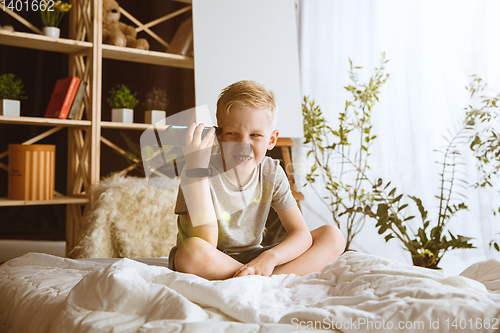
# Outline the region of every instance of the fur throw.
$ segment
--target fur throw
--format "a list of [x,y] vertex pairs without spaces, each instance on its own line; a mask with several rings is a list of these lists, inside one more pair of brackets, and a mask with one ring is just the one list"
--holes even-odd
[[71,253],[69,257],[78,258],[127,258],[168,256],[170,249],[176,244],[177,226],[174,210],[178,189],[178,180],[165,177],[149,179],[150,185],[145,178],[129,177],[114,175],[102,181],[93,191],[94,197],[98,200],[93,204],[93,209],[85,218],[80,242]]

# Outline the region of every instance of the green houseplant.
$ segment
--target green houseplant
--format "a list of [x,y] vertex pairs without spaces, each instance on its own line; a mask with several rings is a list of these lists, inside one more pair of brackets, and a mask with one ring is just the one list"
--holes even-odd
[[11,73],[0,75],[0,115],[7,116],[20,116],[20,100],[28,99],[27,98],[22,80]]
[[144,100],[143,104],[146,110],[145,113],[145,123],[151,124],[166,125],[166,109],[168,105],[168,100],[166,91],[158,87],[154,87],[147,93],[145,101]]
[[136,97],[136,93],[132,93],[128,87],[122,84],[111,88],[109,92],[109,97],[106,99],[112,109],[112,121],[115,122],[133,123],[133,110],[135,106],[140,102]]
[[[444,157],[441,163],[442,170],[440,174],[441,179],[437,197],[439,204],[438,218],[434,222],[428,219],[428,212],[419,198],[409,195],[408,196],[417,206],[421,219],[421,225],[415,233],[408,222],[416,217],[406,215],[405,211],[408,206],[401,201],[403,194],[398,194],[395,187],[387,193],[390,183],[384,184],[381,178],[372,186],[377,194],[375,201],[380,202],[376,205],[367,205],[363,207],[351,207],[348,211],[355,210],[371,217],[377,221],[378,233],[385,236],[385,240],[397,239],[403,243],[403,248],[410,252],[413,265],[430,268],[437,268],[440,261],[447,251],[457,249],[475,248],[470,242],[471,238],[459,235],[455,235],[447,228],[452,216],[459,211],[467,208],[464,202],[455,202],[452,195],[457,183],[456,165],[460,155],[457,146],[461,143],[470,127],[466,125],[449,141],[443,153]],[[461,183],[467,183],[463,179]]]
[[[378,234],[385,234],[386,241],[395,238],[402,242],[405,249],[410,251],[414,265],[432,268],[437,268],[440,261],[448,250],[474,248],[470,242],[471,238],[452,234],[447,227],[453,215],[462,210],[467,209],[466,204],[453,198],[453,194],[457,192],[456,187],[462,185],[467,185],[466,181],[458,177],[457,164],[461,162],[461,151],[465,144],[469,145],[479,163],[478,168],[483,175],[480,181],[475,184],[476,188],[488,186],[492,186],[491,180],[493,176],[497,176],[500,168],[500,136],[498,132],[499,108],[498,102],[500,94],[491,98],[484,95],[480,97],[481,107],[475,108],[470,105],[458,129],[448,139],[448,143],[443,152],[443,159],[441,164],[439,195],[436,196],[439,201],[439,212],[433,224],[428,218],[428,214],[419,198],[412,196],[408,196],[416,205],[420,213],[421,225],[416,233],[411,231],[407,221],[412,220],[415,216],[406,216],[404,212],[408,205],[401,202],[403,195],[396,193],[396,187],[387,194],[390,183],[382,187],[383,183],[381,178],[373,186],[379,195],[376,199],[380,203],[375,207],[370,206],[351,208],[363,213],[377,220]],[[471,97],[483,90],[485,86],[481,84],[481,79],[474,75],[473,80],[467,89],[471,92]],[[500,250],[497,242],[493,239],[489,246],[494,246],[496,250]],[[500,208],[495,208],[493,213],[500,212]]]
[[[310,186],[329,210],[334,221],[339,228],[346,236],[346,249],[349,249],[352,240],[361,230],[365,222],[366,216],[355,210],[347,210],[351,207],[370,205],[375,197],[370,180],[364,175],[370,167],[370,148],[376,137],[372,132],[371,117],[374,105],[378,100],[379,90],[389,77],[389,74],[384,74],[387,61],[383,52],[379,66],[368,83],[360,83],[357,77],[357,70],[362,67],[354,67],[350,59],[350,70],[349,75],[352,83],[344,88],[351,93],[352,98],[346,102],[344,111],[339,114],[339,123],[338,128],[334,129],[330,127],[324,118],[320,107],[307,97],[304,98],[303,106],[304,132],[304,144],[310,147],[306,157],[313,156],[314,162],[306,177],[306,186]],[[326,194],[320,192],[320,187],[325,190]],[[331,165],[340,166],[335,170]]]
[[[406,195],[420,212],[421,225],[415,233],[408,222],[416,217],[406,215],[407,204],[402,201],[404,195],[397,193],[397,189],[380,178],[373,180],[368,176],[370,151],[370,146],[377,137],[371,133],[371,111],[378,98],[379,89],[389,76],[383,73],[386,61],[383,54],[380,66],[367,84],[360,84],[357,79],[355,70],[359,68],[351,64],[350,79],[354,83],[344,88],[352,93],[353,99],[346,101],[345,111],[339,114],[339,129],[332,129],[326,122],[322,115],[321,109],[306,97],[303,104],[305,143],[311,146],[308,156],[312,155],[315,161],[306,177],[307,185],[313,185],[320,179],[328,195],[322,196],[316,189],[319,198],[328,206],[337,225],[347,233],[346,249],[356,234],[361,230],[367,218],[375,220],[379,235],[385,235],[385,240],[398,239],[410,254],[414,265],[431,268],[436,268],[445,253],[449,250],[474,247],[470,242],[471,238],[451,233],[448,228],[448,224],[455,213],[468,207],[462,201],[455,201],[456,187],[467,183],[458,177],[457,166],[461,158],[460,149],[473,133],[473,122],[468,114],[455,133],[448,138],[448,142],[442,153],[439,195],[439,213],[434,221],[428,219],[428,213],[420,199],[414,196]],[[331,166],[333,162],[341,168],[335,172]]]

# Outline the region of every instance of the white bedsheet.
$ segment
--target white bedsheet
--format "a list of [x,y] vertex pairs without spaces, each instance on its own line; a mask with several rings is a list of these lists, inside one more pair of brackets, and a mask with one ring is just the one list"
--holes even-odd
[[463,332],[496,332],[500,326],[500,260],[493,259],[472,265],[458,277],[447,277],[442,272],[410,266],[378,257],[350,251],[320,272],[301,277],[293,275],[281,275],[269,277],[249,276],[223,281],[208,281],[193,275],[174,272],[165,267],[153,266],[124,258],[111,264],[66,259],[48,255],[32,253],[0,265],[0,332],[110,332],[199,332],[284,332],[336,327],[345,332],[394,331],[454,332],[461,328]]

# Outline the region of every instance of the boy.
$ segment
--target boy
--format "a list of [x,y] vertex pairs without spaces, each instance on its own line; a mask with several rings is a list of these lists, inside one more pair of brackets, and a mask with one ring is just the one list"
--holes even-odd
[[[321,226],[310,233],[291,193],[286,175],[277,161],[265,156],[267,150],[274,149],[279,133],[275,128],[277,109],[273,93],[254,81],[239,81],[225,88],[219,96],[216,114],[218,125],[223,131],[218,137],[221,153],[210,155],[214,140],[215,128],[202,138],[203,124],[193,124],[189,127],[184,150],[186,164],[181,175],[181,187],[176,206],[179,232],[177,246],[170,251],[170,268],[182,272],[195,274],[207,279],[216,280],[249,275],[295,274],[302,275],[317,271],[337,259],[344,249],[345,241],[339,229],[330,225]],[[264,248],[260,245],[268,213],[271,207],[275,209],[288,235],[282,242]]]

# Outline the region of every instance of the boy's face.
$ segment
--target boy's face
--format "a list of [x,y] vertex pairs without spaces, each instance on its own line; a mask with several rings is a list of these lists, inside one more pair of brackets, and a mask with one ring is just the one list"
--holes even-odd
[[224,160],[226,171],[236,167],[239,172],[251,172],[263,159],[267,150],[271,150],[276,144],[279,133],[277,130],[273,130],[270,117],[269,111],[250,107],[246,107],[235,105],[231,107],[229,114],[224,114],[220,117],[218,126],[222,127],[223,131],[218,138],[222,148],[222,156]]

